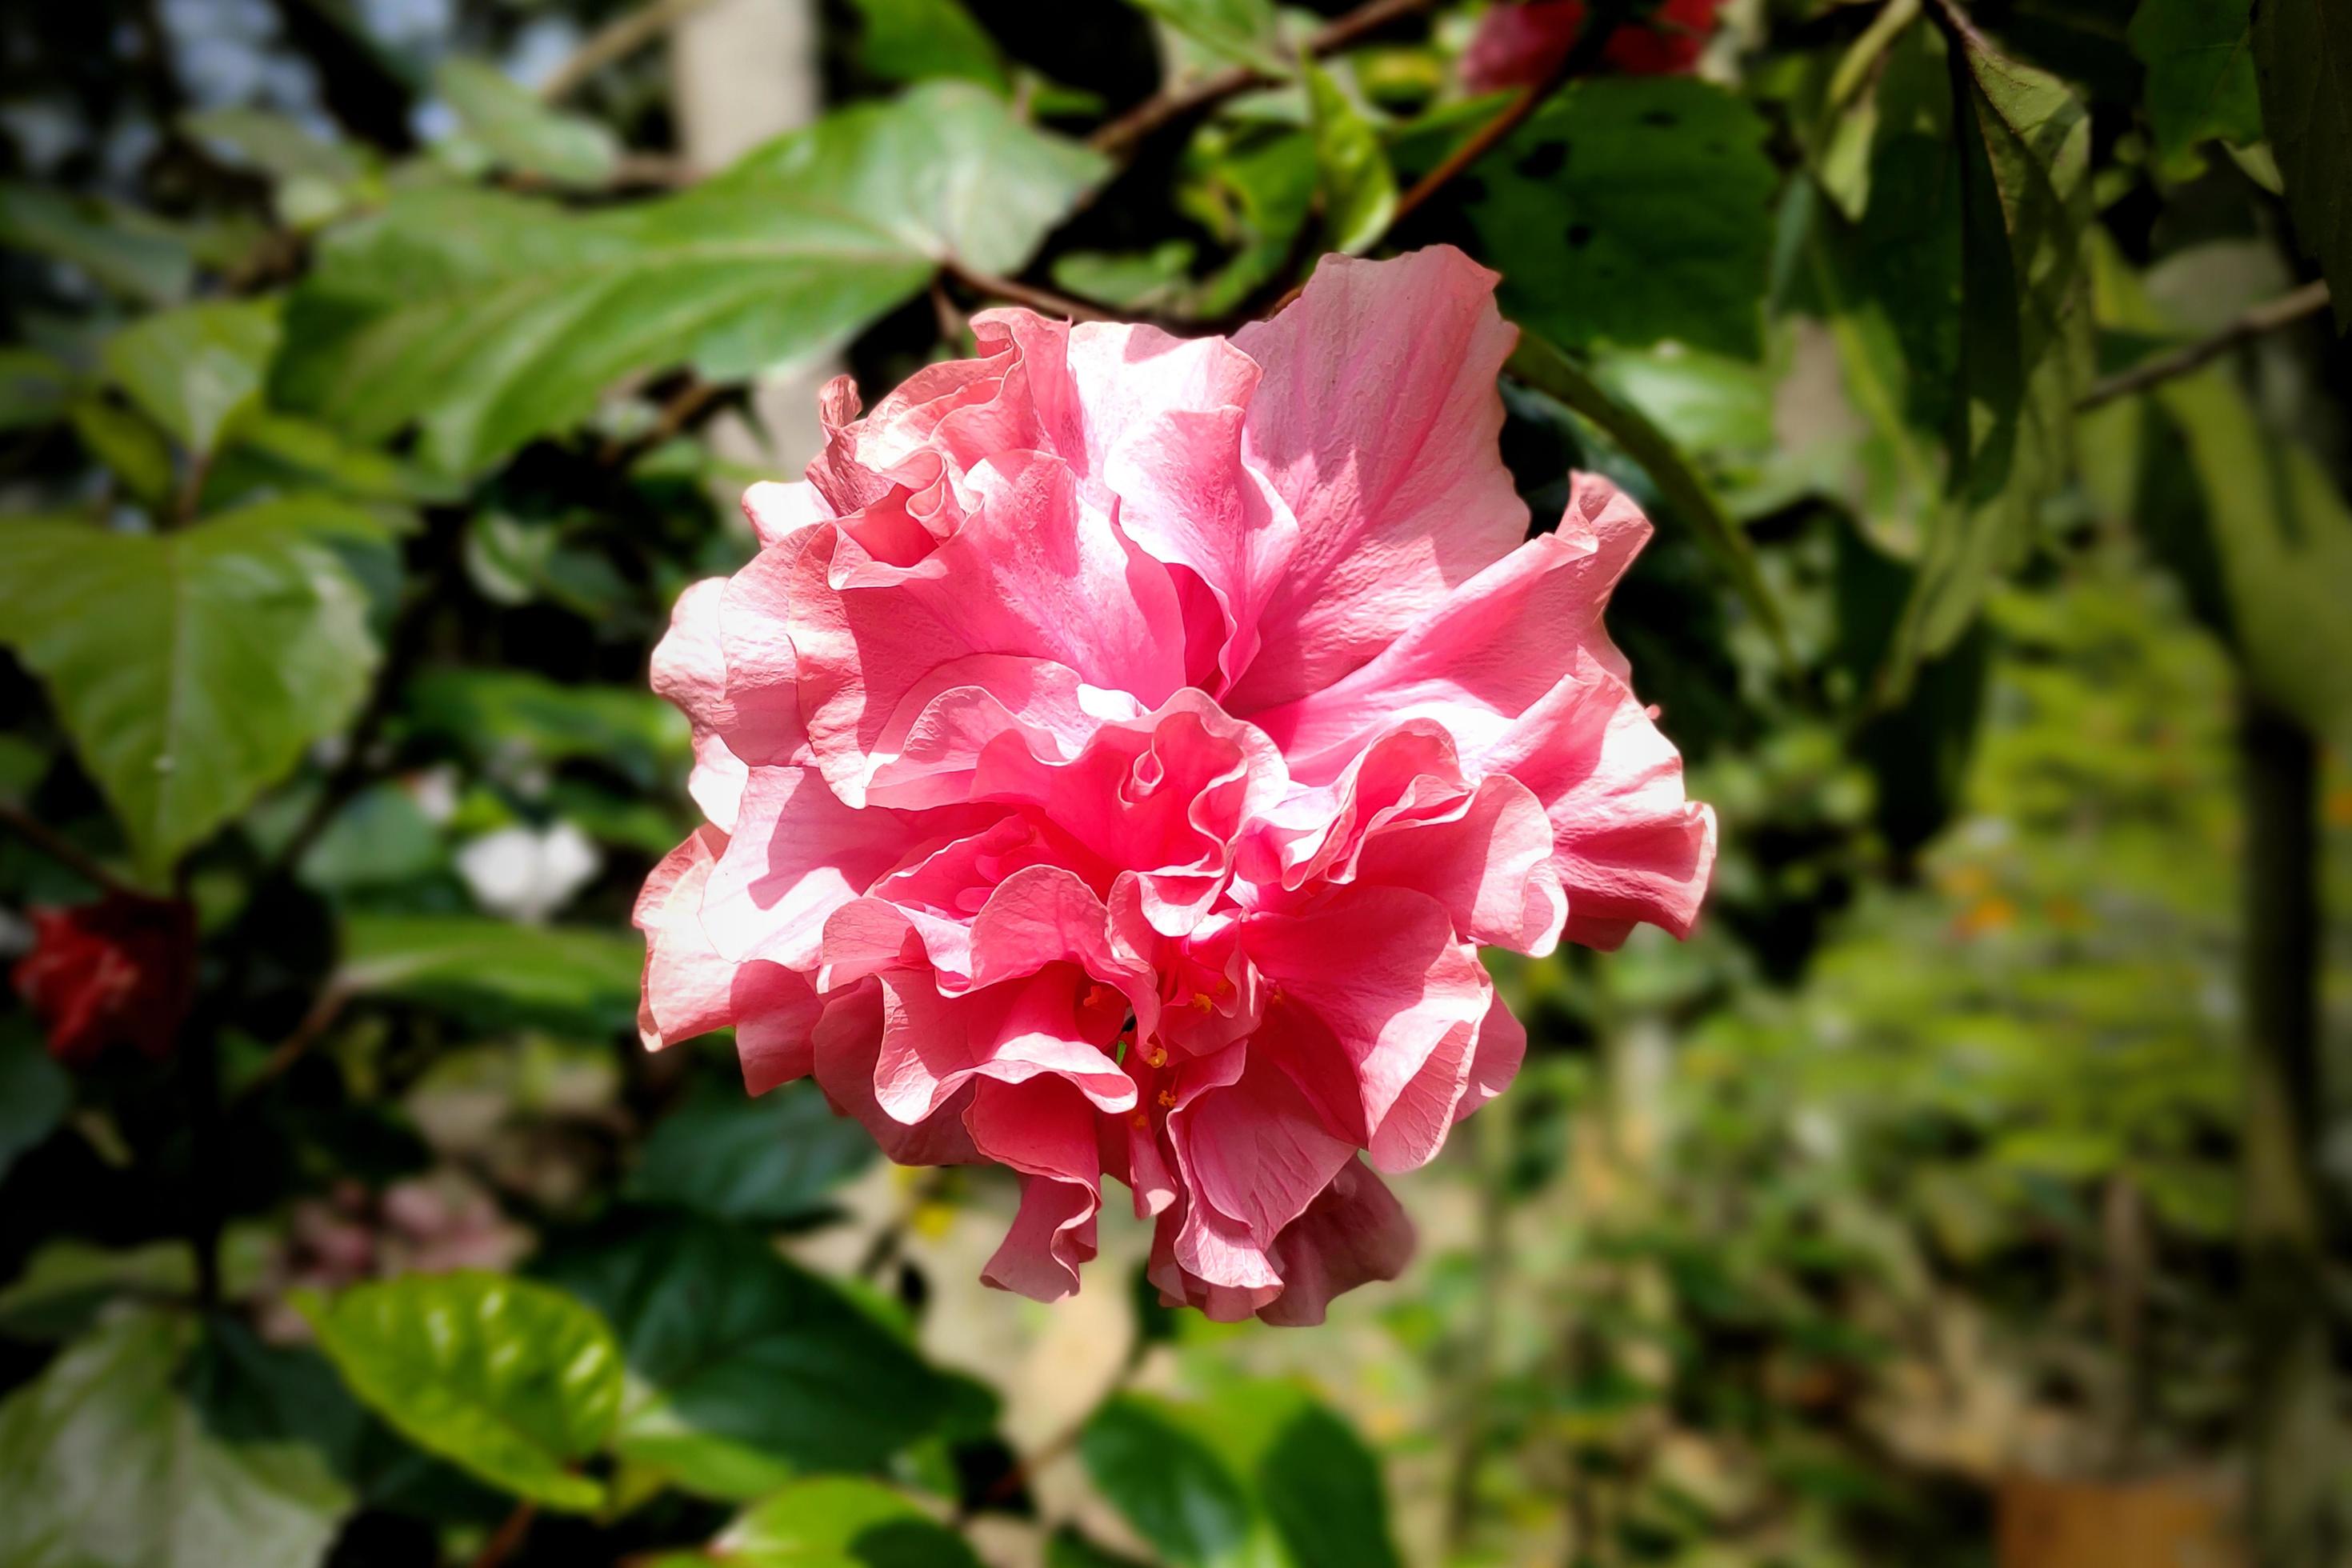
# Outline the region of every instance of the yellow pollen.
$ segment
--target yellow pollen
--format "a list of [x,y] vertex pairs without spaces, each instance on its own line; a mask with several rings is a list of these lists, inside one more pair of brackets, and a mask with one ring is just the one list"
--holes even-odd
[[1169,1058],[1167,1051],[1157,1044],[1146,1049],[1144,1058],[1149,1066],[1156,1069],[1166,1066]]
[[1138,1130],[1148,1130],[1150,1124],[1148,1116],[1142,1110],[1138,1110],[1131,1117],[1131,1125]]
[[1211,1012],[1214,1006],[1214,1001],[1208,993],[1197,993],[1190,999],[1190,1005],[1205,1014]]
[[1171,1090],[1162,1089],[1158,1093],[1157,1098],[1159,1104],[1165,1108],[1173,1108],[1176,1103],[1176,1098]]

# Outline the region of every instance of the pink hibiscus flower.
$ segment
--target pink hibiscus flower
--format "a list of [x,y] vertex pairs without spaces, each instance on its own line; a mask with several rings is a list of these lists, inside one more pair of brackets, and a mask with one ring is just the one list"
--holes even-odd
[[1639,921],[1687,931],[1714,855],[1713,816],[1684,797],[1679,758],[1632,693],[1600,611],[1649,527],[1612,486],[1581,476],[1558,529],[1536,537],[1498,456],[1497,372],[1515,337],[1492,306],[1494,274],[1442,247],[1381,263],[1328,258],[1295,305],[1227,341],[993,310],[974,318],[980,357],[926,367],[863,417],[845,378],[824,394],[828,443],[803,483],[755,485],[744,503],[764,548],[740,573],[689,588],[655,658],[654,681],[695,723],[694,795],[710,820],[649,879],[636,914],[649,939],[641,1026],[649,1047],[732,1024],[752,1093],[808,1075],[901,1163],[999,1163],[1022,1174],[1021,1206],[985,1279],[1047,1301],[1076,1289],[1108,1176],[1157,1224],[1150,1275],[1167,1296],[1220,1317],[1318,1322],[1330,1296],[1402,1268],[1412,1234],[1378,1175],[1426,1163],[1454,1122],[1506,1087],[1526,1044],[1475,956],[1481,942],[1543,955],[1561,938],[1612,947]]
[[[1473,91],[1483,92],[1538,84],[1560,66],[1583,28],[1588,8],[1583,0],[1503,0],[1488,8],[1462,61],[1463,83]],[[1637,76],[1684,74],[1691,70],[1717,24],[1720,0],[1665,0],[1646,20],[1620,26],[1601,50],[1602,62],[1620,74]]]

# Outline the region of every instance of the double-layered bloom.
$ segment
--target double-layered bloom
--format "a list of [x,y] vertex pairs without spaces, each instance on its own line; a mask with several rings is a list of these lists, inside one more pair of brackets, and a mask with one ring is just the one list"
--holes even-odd
[[194,999],[196,935],[193,910],[184,903],[111,891],[95,903],[31,910],[35,943],[12,972],[15,987],[46,1025],[50,1055],[71,1066],[86,1066],[116,1044],[131,1044],[152,1060],[166,1058]]
[[1167,1296],[1221,1316],[1317,1322],[1331,1295],[1402,1268],[1411,1231],[1380,1176],[1430,1160],[1453,1124],[1507,1085],[1526,1044],[1475,954],[1480,943],[1543,955],[1562,938],[1613,947],[1637,921],[1687,931],[1713,859],[1713,816],[1684,797],[1679,758],[1632,692],[1600,613],[1648,525],[1606,481],[1580,476],[1559,526],[1536,536],[1498,456],[1497,372],[1513,339],[1490,300],[1494,276],[1447,247],[1380,263],[1328,258],[1296,304],[1227,341],[993,310],[973,319],[980,356],[923,369],[862,418],[845,379],[825,391],[826,445],[802,483],[755,485],[744,503],[763,548],[740,573],[689,588],[655,658],[654,683],[694,721],[703,827],[656,868],[637,907],[649,943],[641,1026],[650,1047],[732,1024],[751,1092],[809,1075],[902,1163],[999,1163],[1021,1173],[1020,1210],[984,1278],[1042,1300],[1076,1289],[1109,1177],[1156,1223],[1150,1276]]

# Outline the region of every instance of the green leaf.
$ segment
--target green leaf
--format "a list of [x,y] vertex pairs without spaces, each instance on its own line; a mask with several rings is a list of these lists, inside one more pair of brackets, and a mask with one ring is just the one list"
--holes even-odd
[[475,1271],[439,1276],[413,1275],[352,1288],[327,1304],[312,1298],[303,1304],[323,1349],[356,1397],[419,1445],[508,1491],[562,1510],[589,1510],[601,1505],[606,1492],[602,1483],[575,1473],[575,1463],[601,1448],[613,1430],[624,1391],[621,1361],[612,1332],[593,1311],[561,1291],[529,1282]]
[[656,1125],[625,1190],[638,1201],[670,1205],[728,1219],[778,1225],[807,1220],[824,1212],[829,1191],[869,1164],[876,1152],[871,1139],[856,1121],[836,1116],[814,1086],[800,1083],[752,1099],[730,1085],[703,1092]]
[[936,78],[969,80],[1000,93],[1009,89],[995,43],[959,0],[853,0],[862,26],[857,56],[866,70],[887,81],[910,83]]
[[308,178],[341,183],[358,179],[367,172],[365,162],[352,147],[321,138],[289,116],[254,109],[225,108],[187,114],[180,118],[181,128],[191,136],[228,152],[239,162],[281,179]]
[[1389,1531],[1386,1496],[1378,1460],[1353,1429],[1323,1405],[1303,1396],[1276,1403],[1271,1435],[1260,1449],[1255,1471],[1260,1493],[1293,1562],[1302,1568],[1395,1568],[1401,1560]]
[[2252,37],[2264,127],[2281,174],[2298,244],[2320,267],[2330,286],[2338,331],[2352,328],[2352,16],[2331,0],[2263,0],[2254,8]]
[[313,1568],[324,1559],[351,1499],[314,1452],[297,1444],[229,1444],[210,1431],[176,1384],[195,1333],[192,1321],[161,1311],[120,1314],[64,1352],[42,1374],[0,1404],[0,1469],[8,1500],[0,1510],[0,1560],[16,1568],[208,1568],[231,1562],[244,1568]]
[[173,503],[175,476],[172,452],[163,436],[148,420],[92,393],[76,398],[68,411],[77,435],[89,453],[119,479],[130,493],[154,513],[163,514]]
[[482,145],[496,166],[563,185],[593,188],[609,183],[621,148],[610,128],[584,117],[553,109],[492,66],[476,60],[455,57],[445,59],[435,72],[435,87],[469,136]]
[[47,426],[64,417],[72,396],[75,377],[67,366],[47,355],[28,348],[0,348],[0,432]]
[[625,376],[685,365],[713,381],[732,381],[827,353],[921,288],[939,264],[952,258],[982,272],[1013,272],[1108,166],[1097,153],[1015,122],[1003,102],[969,83],[930,82],[891,103],[857,105],[751,153],[730,171],[671,198],[584,215],[490,191],[428,186],[397,192],[383,210],[330,236],[315,271],[292,296],[275,394],[281,405],[318,415],[360,441],[374,442],[421,420],[425,465],[446,474],[474,474],[525,443],[585,418],[604,389]]
[[1644,468],[1678,517],[1690,526],[1769,633],[1786,649],[1786,633],[1779,610],[1764,582],[1747,536],[1673,441],[1639,408],[1612,395],[1565,355],[1539,337],[1524,332],[1506,368],[1508,373],[1590,420]]
[[980,1568],[980,1560],[962,1538],[898,1492],[874,1481],[844,1478],[810,1480],[789,1486],[749,1510],[705,1549],[654,1558],[651,1568],[702,1568],[714,1561],[744,1568]]
[[519,752],[543,765],[580,760],[594,761],[648,791],[678,775],[690,762],[691,729],[678,710],[643,689],[562,683],[519,671],[442,670],[421,675],[406,688],[406,712],[418,732],[453,742],[488,767]]
[[639,941],[603,930],[528,927],[475,916],[354,915],[344,923],[342,956],[335,983],[354,994],[389,995],[436,1005],[483,1022],[533,1022],[601,1031],[625,1029],[635,1016],[643,953]]
[[2251,0],[2141,0],[2126,33],[2132,53],[2145,64],[2144,100],[2159,161],[2170,168],[2181,170],[2183,155],[2210,138],[2248,144],[2263,134],[2250,37]]
[[210,455],[229,420],[255,404],[278,339],[278,302],[272,299],[236,302],[209,302],[145,316],[108,340],[102,353],[107,372],[138,406],[192,454]]
[[[1688,79],[1611,79],[1573,83],[1456,182],[1481,258],[1504,274],[1499,294],[1505,314],[1569,349],[1605,341],[1632,348],[1664,339],[1752,359],[1762,352],[1761,307],[1769,267],[1770,208],[1779,178],[1764,151],[1767,126],[1750,107],[1723,88]],[[1424,122],[1394,148],[1399,163],[1415,174],[1426,170],[1496,109],[1489,100]]]
[[1283,48],[1276,12],[1271,0],[1130,0],[1140,9],[1152,15],[1214,57],[1277,78],[1286,75],[1292,66]]
[[1305,70],[1319,184],[1323,198],[1326,229],[1332,248],[1353,256],[1371,247],[1386,231],[1395,211],[1398,194],[1395,178],[1373,125],[1325,69],[1310,65]]
[[1234,310],[1286,267],[1312,211],[1318,181],[1313,138],[1288,131],[1253,138],[1237,146],[1228,145],[1222,131],[1199,137],[1187,157],[1188,184],[1180,193],[1180,205],[1236,252],[1216,274],[1202,284],[1193,306],[1200,315],[1213,317]]
[[623,1458],[665,1470],[688,1489],[717,1497],[755,1496],[794,1470],[867,1469],[930,1431],[950,1412],[953,1385],[921,1363],[904,1342],[821,1279],[787,1261],[756,1234],[716,1222],[666,1213],[639,1216],[603,1237],[581,1242],[545,1261],[543,1274],[610,1316],[629,1367],[628,1394],[613,1446]]
[[1192,241],[1171,238],[1145,252],[1123,254],[1085,251],[1065,253],[1053,260],[1053,275],[1057,287],[1082,297],[1124,310],[1146,311],[1174,300],[1187,288],[1196,250]]
[[193,1253],[183,1240],[158,1241],[126,1249],[102,1247],[68,1237],[46,1242],[31,1258],[17,1279],[0,1293],[0,1336],[36,1342],[68,1340],[82,1332],[110,1303],[128,1295],[161,1299],[192,1296],[196,1283]]
[[2039,503],[2063,479],[2071,463],[2074,405],[2091,372],[2094,322],[2082,236],[2090,220],[2089,117],[2059,80],[1985,51],[1971,41],[1958,46],[1952,62],[1954,130],[1959,141],[1961,300],[1948,508],[1929,535],[1912,601],[1897,631],[1890,690],[1899,690],[1918,661],[1948,649],[1968,627],[1995,574],[2014,564],[2030,544]]
[[96,201],[78,201],[52,191],[19,184],[0,184],[0,245],[40,254],[75,266],[100,286],[116,294],[150,304],[171,304],[185,297],[193,282],[195,261],[186,243],[121,209]]
[[2265,423],[2222,368],[2164,383],[2155,394],[2173,429],[2164,438],[2182,445],[2200,483],[2210,555],[2220,563],[2228,633],[2254,687],[2324,737],[2352,738],[2352,619],[2344,613],[2344,584],[2352,582],[2352,507],[2311,450]]
[[0,1025],[0,1178],[5,1176],[16,1159],[44,1142],[72,1107],[71,1079],[47,1054],[28,1019],[18,1017]]
[[342,727],[364,698],[379,653],[367,627],[367,597],[338,551],[383,543],[386,528],[374,515],[327,498],[305,495],[257,505],[163,535],[128,535],[64,521],[26,520],[0,529],[0,637],[44,682],[85,767],[106,795],[148,875],[156,876],[289,770],[310,742]]
[[1235,1562],[1256,1527],[1250,1500],[1242,1482],[1221,1457],[1190,1430],[1169,1402],[1145,1395],[1121,1393],[1108,1399],[1089,1420],[1080,1438],[1079,1452],[1093,1482],[1140,1536],[1180,1568]]

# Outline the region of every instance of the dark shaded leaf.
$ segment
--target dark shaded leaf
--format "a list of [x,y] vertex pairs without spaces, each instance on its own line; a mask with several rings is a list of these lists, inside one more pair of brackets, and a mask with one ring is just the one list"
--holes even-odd
[[2352,328],[2352,16],[2331,0],[2258,0],[2253,8],[2252,39],[2263,120],[2284,184],[2296,237],[2304,253],[2316,260],[2330,285],[2338,331]]
[[869,1164],[877,1152],[871,1138],[855,1120],[836,1116],[813,1084],[793,1084],[752,1100],[731,1084],[700,1095],[656,1125],[626,1190],[640,1201],[671,1205],[722,1218],[768,1224],[790,1224],[824,1212],[827,1192]]

